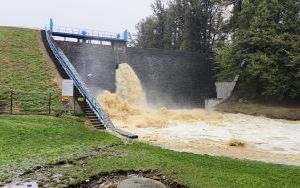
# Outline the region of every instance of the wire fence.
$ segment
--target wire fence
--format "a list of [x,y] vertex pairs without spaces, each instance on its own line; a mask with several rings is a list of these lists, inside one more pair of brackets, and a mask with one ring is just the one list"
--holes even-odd
[[34,92],[14,91],[0,92],[0,114],[12,114],[17,115],[21,114],[36,115],[56,115],[69,114],[74,112],[71,108],[71,105],[67,104],[60,103],[60,97],[57,93],[39,92]]

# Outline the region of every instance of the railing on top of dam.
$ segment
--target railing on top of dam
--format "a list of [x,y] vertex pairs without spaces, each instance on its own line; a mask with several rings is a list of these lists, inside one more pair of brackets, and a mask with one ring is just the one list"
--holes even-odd
[[50,30],[51,32],[55,34],[60,34],[62,37],[65,33],[66,36],[81,37],[91,38],[95,39],[104,40],[117,40],[127,42],[128,38],[128,32],[126,29],[124,32],[120,33],[116,33],[103,31],[88,29],[76,28],[72,27],[60,26],[54,26],[46,25],[46,31]]

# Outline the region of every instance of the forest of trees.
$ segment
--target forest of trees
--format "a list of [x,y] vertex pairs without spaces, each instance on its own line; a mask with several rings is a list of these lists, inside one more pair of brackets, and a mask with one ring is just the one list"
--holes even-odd
[[180,50],[195,51],[210,51],[215,47],[217,47],[223,44],[226,38],[225,31],[224,19],[222,16],[224,9],[229,3],[224,1],[202,0],[170,0],[167,4],[161,0],[156,0],[152,5],[153,14],[140,22],[137,26],[138,34],[137,32],[136,46],[146,48],[156,48]]
[[282,100],[287,99],[296,100],[300,99],[300,0],[253,0],[171,0],[166,3],[162,0],[156,0],[152,5],[153,15],[142,20],[137,25],[137,35],[134,43],[136,47],[147,48],[154,48],[203,52],[213,52],[216,65],[218,69],[218,80],[226,80],[232,78],[236,75],[240,76],[238,91],[239,97],[252,98],[264,98],[269,97],[275,100]]

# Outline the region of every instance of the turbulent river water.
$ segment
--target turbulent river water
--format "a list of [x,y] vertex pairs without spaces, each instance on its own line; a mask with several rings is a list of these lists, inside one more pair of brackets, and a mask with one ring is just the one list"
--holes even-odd
[[[239,158],[243,158],[278,163],[300,165],[300,122],[296,121],[276,120],[263,117],[259,117],[237,114],[222,113],[200,109],[186,110],[187,109],[176,110],[172,110],[165,108],[156,109],[150,108],[151,101],[147,101],[139,79],[131,67],[127,64],[120,64],[116,74],[116,81],[117,93],[111,93],[106,91],[100,94],[97,98],[116,126],[125,130],[139,135],[141,140],[162,146],[173,150],[190,152],[202,154],[219,155]],[[244,143],[238,147],[230,146],[232,142]]]

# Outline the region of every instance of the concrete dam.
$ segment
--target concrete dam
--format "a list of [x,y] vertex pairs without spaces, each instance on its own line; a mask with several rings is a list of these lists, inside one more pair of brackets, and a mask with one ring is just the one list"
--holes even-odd
[[151,101],[151,105],[155,107],[182,108],[187,108],[204,107],[204,101],[208,98],[216,98],[216,94],[215,81],[209,54],[155,49],[146,49],[126,47],[126,43],[116,41],[112,41],[110,45],[94,44],[90,43],[63,41],[56,40],[56,44],[60,47],[78,72],[80,76],[95,97],[103,91],[107,90],[114,93],[116,89],[115,82],[116,81],[115,74],[119,63],[128,63],[134,70],[141,81],[142,87],[145,92],[147,101]]

